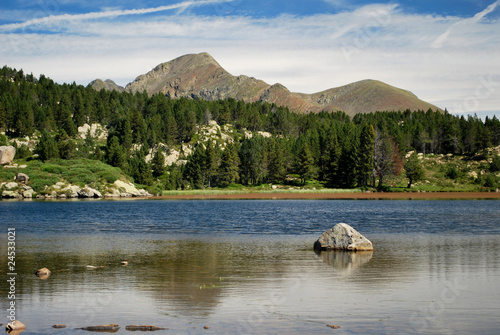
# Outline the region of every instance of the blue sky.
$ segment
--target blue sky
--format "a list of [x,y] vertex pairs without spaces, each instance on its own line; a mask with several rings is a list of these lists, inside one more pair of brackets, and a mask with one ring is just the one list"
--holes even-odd
[[59,82],[75,82],[86,85],[95,78],[112,79],[122,86],[159,64],[188,53],[209,52],[226,70],[235,75],[244,74],[262,79],[271,84],[278,82],[295,91],[311,93],[365,79],[376,79],[411,91],[421,98],[457,114],[500,115],[500,0],[382,1],[312,0],[308,1],[242,0],[117,1],[101,0],[16,0],[0,4],[0,63],[38,74],[42,73]]

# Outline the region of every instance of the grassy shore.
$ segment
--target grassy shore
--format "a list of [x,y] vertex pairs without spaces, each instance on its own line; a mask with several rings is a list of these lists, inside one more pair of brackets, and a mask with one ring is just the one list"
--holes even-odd
[[406,199],[410,200],[415,199],[478,199],[491,199],[500,200],[500,193],[496,192],[364,192],[360,190],[332,190],[324,189],[322,190],[288,190],[256,191],[248,192],[243,190],[239,191],[207,190],[185,191],[172,191],[164,192],[162,196],[154,197],[156,199],[256,199],[333,199],[374,199]]

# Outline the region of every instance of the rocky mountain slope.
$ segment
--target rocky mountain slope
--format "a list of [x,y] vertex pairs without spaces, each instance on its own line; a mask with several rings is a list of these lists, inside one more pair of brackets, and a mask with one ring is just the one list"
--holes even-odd
[[100,79],[97,79],[88,84],[90,86],[96,90],[99,91],[102,89],[108,90],[110,91],[115,90],[119,92],[123,92],[125,89],[122,87],[118,85],[112,80],[108,79],[104,81]]
[[[341,110],[352,116],[358,113],[365,113],[377,111],[409,110],[427,110],[431,108],[435,110],[440,108],[419,99],[411,92],[374,80],[364,80],[339,87],[312,94],[297,93],[291,92],[284,86],[280,84],[271,85],[261,80],[243,75],[234,76],[228,72],[211,56],[207,53],[185,55],[157,66],[147,74],[141,75],[125,87],[125,91],[132,92],[141,92],[145,90],[150,94],[162,93],[172,98],[186,97],[196,99],[216,100],[229,98],[233,98],[247,102],[263,101],[289,107],[293,111],[302,113],[306,112],[333,111]],[[91,86],[103,88],[102,83],[95,80]],[[106,81],[110,89],[116,89]]]

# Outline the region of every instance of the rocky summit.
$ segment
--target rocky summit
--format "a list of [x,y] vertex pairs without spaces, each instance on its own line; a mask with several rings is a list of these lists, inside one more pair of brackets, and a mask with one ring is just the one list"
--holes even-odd
[[[235,76],[226,71],[208,52],[199,54],[189,54],[158,65],[148,73],[139,76],[132,82],[125,86],[125,90],[132,93],[145,91],[150,95],[161,93],[173,99],[183,97],[213,101],[230,98],[247,102],[263,101],[287,107],[292,111],[301,113],[327,111],[343,111],[352,116],[358,113],[366,113],[378,111],[418,110],[441,109],[427,102],[421,100],[412,93],[376,80],[364,80],[339,87],[312,94],[290,92],[286,87],[278,83],[272,85],[258,79],[244,75]],[[95,80],[90,85],[96,89],[118,90],[123,89],[110,81]]]

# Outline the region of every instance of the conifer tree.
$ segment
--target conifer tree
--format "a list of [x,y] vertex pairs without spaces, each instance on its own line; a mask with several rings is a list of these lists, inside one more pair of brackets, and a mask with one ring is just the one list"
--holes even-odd
[[407,188],[411,188],[412,183],[416,181],[418,181],[424,178],[425,174],[425,172],[416,152],[414,152],[405,163],[404,167],[406,175],[409,181]]
[[365,125],[363,128],[360,139],[359,155],[358,164],[358,175],[359,185],[364,187],[368,186],[368,182],[373,173],[374,163],[375,136],[375,132],[372,125]]
[[44,130],[43,129],[40,140],[35,149],[35,153],[37,153],[42,161],[46,161],[50,159],[59,158],[59,152],[58,148],[57,143],[52,137],[48,131]]
[[220,187],[226,187],[236,182],[239,177],[238,173],[239,165],[239,158],[237,153],[236,148],[233,144],[228,144],[222,154],[220,166],[218,170],[218,182]]
[[165,164],[165,156],[163,153],[161,148],[158,148],[158,149],[153,157],[151,161],[151,167],[153,172],[153,176],[157,178],[161,176],[165,173],[166,169]]
[[304,142],[299,150],[297,160],[297,171],[300,176],[302,185],[305,185],[306,179],[310,178],[314,176],[314,159],[307,142]]

